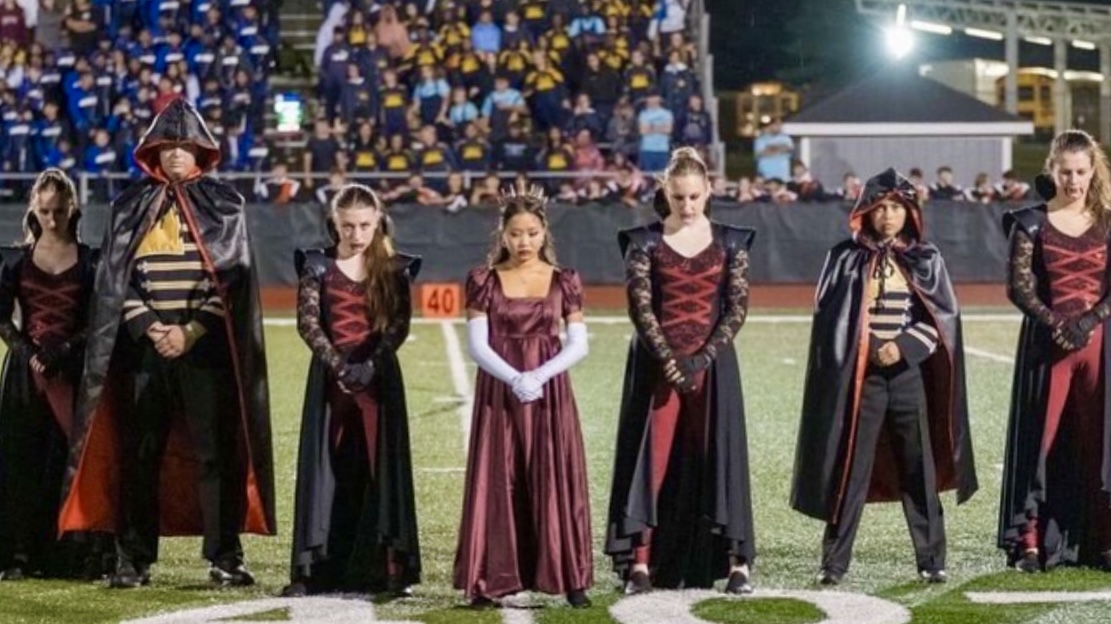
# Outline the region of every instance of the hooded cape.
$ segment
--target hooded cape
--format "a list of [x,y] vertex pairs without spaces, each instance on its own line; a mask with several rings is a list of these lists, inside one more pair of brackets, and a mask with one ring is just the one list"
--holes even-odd
[[[1027,521],[1026,512],[1046,503],[1047,491],[1072,503],[1054,506],[1053,522],[1040,522],[1047,568],[1064,563],[1079,563],[1086,531],[1067,529],[1083,526],[1082,509],[1085,496],[1073,462],[1057,460],[1039,466],[1040,447],[1045,422],[1053,345],[1051,329],[1024,315],[1019,335],[1007,432],[997,539],[997,545],[1007,551],[1011,564],[1022,555],[1022,534]],[[1021,229],[1035,242],[1033,268],[1036,279],[1039,299],[1051,302],[1050,280],[1045,267],[1040,232],[1046,221],[1046,206],[1042,204],[1007,212],[1003,218],[1003,228],[1008,236]],[[1111,493],[1111,392],[1106,392],[1108,373],[1111,369],[1111,324],[1105,322],[1101,347],[1103,368],[1103,436],[1100,481],[1102,492]],[[1064,435],[1069,427],[1067,419],[1062,419],[1054,453],[1064,457],[1079,457],[1079,451],[1067,450],[1072,436]],[[1039,184],[1039,192],[1048,198],[1053,196],[1053,185],[1046,186]],[[1111,271],[1104,275],[1103,293],[1107,292]],[[1111,238],[1107,251],[1111,255]]]
[[[129,338],[121,322],[122,307],[134,263],[135,250],[158,217],[167,195],[171,193],[196,240],[203,262],[227,311],[223,335],[201,339],[225,339],[238,400],[225,417],[237,419],[240,426],[237,486],[244,491],[241,531],[265,534],[275,533],[273,466],[267,377],[257,279],[249,245],[242,197],[226,184],[204,175],[217,165],[220,155],[215,142],[192,105],[180,99],[169,104],[152,123],[135,150],[135,158],[148,177],[131,185],[112,204],[95,279],[96,297],[91,308],[84,372],[78,391],[74,435],[68,463],[59,526],[61,532],[88,530],[115,532],[120,486],[118,466],[129,458],[120,456],[117,446],[116,419],[125,417],[130,395],[130,378],[120,369]],[[162,535],[199,535],[204,529],[197,495],[195,459],[182,421],[171,414],[174,421],[163,458],[160,479],[160,517]],[[185,143],[195,151],[197,170],[184,181],[171,182],[160,167],[159,154],[163,146]]]
[[[353,552],[335,554],[328,551],[336,487],[328,430],[331,415],[326,398],[331,375],[317,356],[311,359],[303,409],[297,469],[291,576],[294,581],[311,578],[313,565],[338,555],[346,558],[345,579],[362,587],[373,586],[386,582],[387,578],[379,578],[385,567],[380,559],[382,547],[391,548],[399,558],[401,579],[406,586],[419,583],[421,570],[407,410],[402,373],[396,354],[392,349],[382,349],[374,359],[376,371],[373,382],[378,388],[379,430],[373,480],[368,483],[361,509],[348,510],[359,518]],[[420,258],[397,253],[395,257],[397,285],[403,298],[399,313],[412,314],[408,294],[421,265]],[[298,250],[294,255],[298,275],[312,274],[320,278],[334,261],[334,247],[327,250]],[[327,307],[320,308],[322,327],[329,327]]]
[[[858,420],[861,388],[868,364],[869,322],[865,288],[883,252],[870,237],[863,220],[884,199],[890,197],[907,207],[907,221],[899,241],[888,249],[906,278],[917,303],[922,306],[941,337],[936,351],[919,365],[924,382],[931,442],[939,492],[956,488],[958,504],[968,500],[978,488],[969,427],[961,320],[955,294],[942,256],[936,247],[922,240],[924,231],[918,197],[911,183],[891,168],[869,180],[849,218],[853,237],[833,247],[828,254],[818,283],[804,390],[791,497],[792,507],[806,515],[829,522],[837,521],[850,470]],[[900,487],[894,452],[881,433],[867,501],[899,501]]]
[[[605,548],[605,553],[613,557],[615,569],[622,577],[632,562],[633,551],[645,530],[653,527],[653,549],[671,553],[680,542],[690,544],[691,554],[682,570],[676,566],[660,567],[654,584],[660,587],[707,587],[728,574],[731,554],[751,562],[755,557],[754,531],[748,466],[746,425],[738,360],[734,348],[722,348],[707,371],[709,446],[701,483],[694,483],[690,463],[675,455],[669,460],[672,468],[656,504],[651,485],[652,470],[650,416],[652,393],[659,385],[669,383],[662,377],[662,367],[636,334],[631,339],[625,371]],[[692,526],[667,519],[683,511],[668,503],[671,488],[696,489],[701,493],[697,509],[688,515],[698,519],[697,534],[694,541],[680,534],[692,531]],[[713,239],[726,250],[726,268],[734,254],[749,249],[756,233],[751,229],[733,227],[714,222],[712,226]],[[619,243],[622,255],[634,245],[650,253],[662,241],[663,225],[656,223],[619,232]],[[728,275],[724,270],[718,296],[720,305],[714,312],[713,324],[724,312]],[[658,284],[653,283],[653,299],[660,314]]]

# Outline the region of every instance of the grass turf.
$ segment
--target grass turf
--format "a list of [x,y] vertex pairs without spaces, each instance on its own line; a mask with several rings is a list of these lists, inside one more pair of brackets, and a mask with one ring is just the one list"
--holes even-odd
[[[1088,570],[1064,570],[1045,575],[1023,576],[1003,568],[1003,557],[994,547],[995,521],[1012,366],[989,357],[969,355],[967,359],[975,449],[982,491],[961,508],[946,496],[950,584],[929,587],[916,582],[912,551],[899,505],[869,505],[857,542],[852,569],[840,590],[874,595],[910,608],[916,623],[938,624],[1054,622],[1105,623],[1107,604],[997,606],[973,604],[964,596],[967,591],[1010,591],[1087,590],[1111,588],[1111,576]],[[247,590],[218,590],[207,587],[197,539],[165,539],[151,587],[129,591],[110,591],[101,584],[42,580],[0,583],[0,622],[111,622],[165,611],[274,596],[286,581],[297,435],[308,353],[292,326],[269,326],[266,335],[270,368],[280,535],[275,538],[246,537],[244,550],[260,584]],[[758,551],[754,579],[759,588],[813,589],[822,525],[793,512],[787,504],[809,327],[806,322],[761,323],[758,313],[742,332],[736,344],[741,358],[748,416]],[[465,441],[445,349],[445,329],[436,323],[416,325],[401,355],[407,383],[425,576],[414,598],[376,606],[379,620],[415,620],[429,624],[502,622],[501,612],[463,610],[461,595],[450,587],[465,465]],[[616,582],[600,549],[607,501],[624,356],[630,329],[627,323],[591,325],[591,355],[572,372],[587,451],[596,553],[596,584],[590,595],[595,607],[577,612],[563,607],[562,597],[532,596],[528,614],[536,623],[613,623],[607,607],[617,601]],[[720,600],[704,601],[695,612],[704,620],[722,622],[811,622],[821,620],[809,603],[780,599]],[[967,346],[1006,358],[1013,354],[1018,323],[967,321],[965,331]],[[462,342],[462,326],[449,327]],[[473,380],[473,367],[467,364],[468,381]]]

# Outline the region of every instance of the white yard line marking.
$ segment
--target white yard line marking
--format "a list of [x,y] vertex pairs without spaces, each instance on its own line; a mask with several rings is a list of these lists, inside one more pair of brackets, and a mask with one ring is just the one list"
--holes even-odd
[[504,624],[533,624],[534,620],[531,611],[524,609],[511,608],[499,610]]
[[1057,603],[1104,602],[1111,601],[1111,592],[1107,591],[1076,592],[1068,591],[1056,591],[1034,592],[1029,591],[1013,592],[965,592],[965,596],[973,603],[982,604],[1034,604]]
[[984,358],[996,362],[1008,364],[1013,364],[1014,362],[1013,358],[1011,357],[972,347],[966,345],[965,350],[966,354]]
[[439,321],[443,335],[449,368],[455,393],[460,403],[456,410],[459,418],[463,449],[465,454],[469,444],[471,429],[471,417],[474,400],[473,393],[468,376],[462,348],[457,331],[450,320]]
[[[746,318],[746,323],[791,324],[809,324],[812,319],[812,314],[791,314],[775,315],[754,313]],[[1008,313],[975,313],[962,315],[963,322],[1016,322],[1021,321],[1023,315]],[[612,324],[630,324],[629,317],[621,315],[592,316],[588,315],[586,321],[588,325],[593,324],[607,325]],[[449,319],[418,318],[411,319],[413,325],[460,324],[466,323],[464,318]],[[275,327],[290,327],[296,325],[296,319],[289,317],[269,317],[264,320],[265,325]]]

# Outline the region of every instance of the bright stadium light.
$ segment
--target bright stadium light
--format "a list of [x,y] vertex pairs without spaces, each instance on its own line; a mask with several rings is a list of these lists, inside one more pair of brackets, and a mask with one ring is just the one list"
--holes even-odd
[[993,40],[1004,40],[1004,34],[996,31],[974,28],[965,28],[964,33],[969,36]]
[[913,29],[925,32],[944,35],[949,35],[952,33],[953,29],[949,26],[942,24],[931,22],[916,20],[912,20],[909,24]]
[[1053,44],[1053,40],[1047,37],[1033,36],[1024,37],[1024,41],[1033,44],[1048,46]]
[[1086,50],[1095,50],[1097,47],[1095,43],[1089,41],[1081,40],[1071,40],[1071,45],[1076,48]]
[[909,29],[899,26],[888,27],[885,33],[886,44],[889,52],[897,59],[902,58],[911,52],[914,46],[914,38],[912,33]]

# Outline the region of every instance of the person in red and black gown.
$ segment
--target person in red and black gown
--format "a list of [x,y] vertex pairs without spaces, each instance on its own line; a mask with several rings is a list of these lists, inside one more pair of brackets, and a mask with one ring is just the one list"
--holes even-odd
[[791,495],[793,509],[825,522],[821,567],[816,579],[822,585],[838,585],[849,568],[856,535],[866,502],[901,501],[912,540],[919,579],[929,583],[946,583],[946,536],[939,492],[956,488],[958,504],[968,500],[978,487],[970,435],[964,368],[964,354],[959,308],[943,257],[937,247],[925,240],[921,193],[911,180],[890,168],[868,180],[850,216],[851,237],[830,249],[818,281]]
[[692,148],[679,148],[672,155],[656,205],[661,222],[620,232],[619,240],[626,267],[629,313],[636,329],[627,360],[605,548],[628,593],[641,593],[654,587],[710,587],[718,579],[727,577],[726,592],[751,592],[750,575],[755,552],[744,411],[738,363],[732,342],[747,316],[749,255],[754,231],[713,222],[709,218],[710,185],[706,165]]
[[40,174],[32,189],[25,222],[26,244],[2,248],[3,266],[0,270],[0,337],[8,347],[0,380],[0,580],[18,580],[30,575],[71,576],[76,572],[95,578],[102,571],[87,535],[57,542],[56,522],[69,440],[73,429],[74,393],[81,371],[89,301],[91,297],[96,253],[78,241],[77,227],[80,217],[74,185],[62,170],[49,169]]
[[286,597],[333,591],[381,592],[404,597],[419,580],[421,569],[404,384],[396,353],[408,337],[411,314],[410,284],[419,270],[421,259],[393,251],[387,216],[377,196],[366,186],[351,183],[341,188],[331,203],[330,218],[336,245],[324,250],[298,250],[295,259],[298,275],[298,330],[312,354],[303,412],[297,475],[291,582],[282,592]]
[[[502,213],[489,264],[469,271],[466,286],[468,352],[478,365],[461,525],[454,569],[454,583],[476,607],[494,605],[497,598],[527,590],[564,595],[573,608],[590,606],[585,592],[594,582],[588,487],[584,449],[576,404],[567,370],[588,354],[587,337],[583,314],[583,290],[577,271],[556,265],[543,198],[537,191],[501,197]],[[560,344],[560,321],[566,325],[567,340]]]
[[1016,362],[1004,468],[997,545],[1006,552],[1009,563],[1028,573],[1063,565],[1093,565],[1111,571],[1111,445],[1107,437],[1111,414],[1111,393],[1107,392],[1111,347],[1106,324],[1111,315],[1108,260],[1111,225],[1111,175],[1103,149],[1085,132],[1073,129],[1059,134],[1052,143],[1039,193],[1050,198],[1046,203],[1006,213],[1003,224],[1011,242],[1008,272],[1008,297],[1024,313]]

